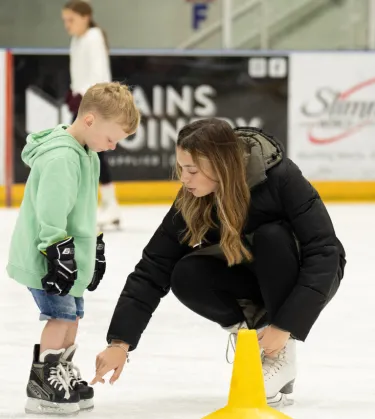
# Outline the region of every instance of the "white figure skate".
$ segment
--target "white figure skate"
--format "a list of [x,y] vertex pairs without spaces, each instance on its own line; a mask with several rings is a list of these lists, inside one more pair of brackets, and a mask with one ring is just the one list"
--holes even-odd
[[267,399],[267,404],[272,407],[280,407],[289,405],[294,403],[292,396],[294,384],[296,376],[296,341],[290,337],[286,346],[275,358],[268,357],[263,354],[262,359],[264,381]]
[[[274,408],[290,405],[294,402],[292,396],[296,374],[296,343],[294,339],[290,338],[287,343],[286,347],[274,358],[268,357],[264,355],[263,350],[260,351],[264,380],[265,389],[268,405]],[[245,321],[224,329],[229,332],[226,354],[227,362],[231,364],[234,362],[230,358],[230,352],[235,352],[239,329],[248,329]],[[264,328],[262,327],[256,331],[259,333]]]

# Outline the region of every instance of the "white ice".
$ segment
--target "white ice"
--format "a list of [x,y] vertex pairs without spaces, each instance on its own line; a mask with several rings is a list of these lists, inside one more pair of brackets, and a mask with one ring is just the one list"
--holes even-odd
[[[328,205],[337,234],[346,248],[348,264],[342,286],[335,298],[323,312],[305,343],[298,345],[298,377],[295,388],[294,405],[284,409],[284,413],[295,419],[373,419],[375,415],[375,335],[374,331],[375,257],[375,205]],[[227,335],[220,327],[201,318],[182,306],[171,293],[161,303],[142,338],[138,349],[133,354],[120,379],[114,386],[96,384],[95,411],[80,415],[92,418],[161,419],[198,419],[226,405],[232,369],[225,361]],[[0,418],[21,418],[26,416],[23,412],[33,344],[37,342],[43,325],[38,320],[38,311],[27,289],[7,278],[5,270],[10,236],[17,214],[17,210],[0,209],[0,262],[2,269],[0,300]],[[139,259],[143,248],[168,208],[167,207],[123,207],[123,213],[126,229],[121,232],[111,232],[106,234],[108,268],[106,276],[96,292],[86,294],[85,319],[81,322],[76,360],[86,380],[91,380],[95,371],[95,357],[106,345],[105,337],[112,313],[127,276]]]

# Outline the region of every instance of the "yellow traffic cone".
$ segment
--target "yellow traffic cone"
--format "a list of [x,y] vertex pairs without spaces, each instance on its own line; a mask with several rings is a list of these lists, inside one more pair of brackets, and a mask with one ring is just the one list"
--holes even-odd
[[272,408],[267,405],[258,340],[256,330],[241,329],[238,334],[231,384],[228,402],[227,406],[203,418],[204,419],[291,419],[290,417]]

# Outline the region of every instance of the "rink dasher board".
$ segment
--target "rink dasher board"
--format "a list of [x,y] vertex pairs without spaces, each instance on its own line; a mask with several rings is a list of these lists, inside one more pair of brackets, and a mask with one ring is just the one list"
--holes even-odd
[[[120,201],[124,203],[163,203],[172,201],[179,187],[178,181],[171,181],[174,163],[174,146],[178,130],[189,121],[213,116],[226,119],[232,126],[245,125],[256,125],[273,134],[282,142],[288,154],[300,167],[305,176],[315,185],[325,200],[373,200],[375,196],[375,177],[366,161],[374,156],[369,139],[373,128],[372,119],[357,132],[347,134],[346,131],[364,121],[360,110],[371,110],[371,77],[362,71],[364,61],[369,64],[374,58],[371,53],[343,52],[287,52],[232,51],[228,53],[221,51],[190,51],[186,53],[171,51],[111,51],[112,77],[131,86],[143,116],[141,127],[131,141],[123,141],[114,152],[107,152]],[[69,85],[69,62],[67,50],[14,50],[14,76],[13,149],[13,172],[14,182],[11,186],[13,204],[18,205],[21,201],[28,170],[19,158],[27,133],[71,121],[71,116],[64,102],[65,93]],[[316,118],[301,113],[304,106],[321,106],[331,98],[332,119],[329,110]],[[336,96],[345,95],[335,102],[326,91],[320,98],[318,92],[327,85]],[[333,138],[341,135],[343,139],[319,144],[319,139]],[[361,142],[362,161],[354,148],[357,142]],[[2,138],[0,148],[4,150],[5,138]],[[337,57],[343,66],[335,65]],[[4,193],[0,188],[0,201]],[[354,171],[359,163],[361,170]]]

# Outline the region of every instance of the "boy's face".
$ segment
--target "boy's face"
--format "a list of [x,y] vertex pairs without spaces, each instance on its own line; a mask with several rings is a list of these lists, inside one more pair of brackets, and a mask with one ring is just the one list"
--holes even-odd
[[116,122],[104,119],[96,115],[88,114],[84,116],[85,136],[85,143],[92,151],[99,152],[106,151],[115,149],[119,141],[128,137],[131,133],[125,133],[120,125]]

